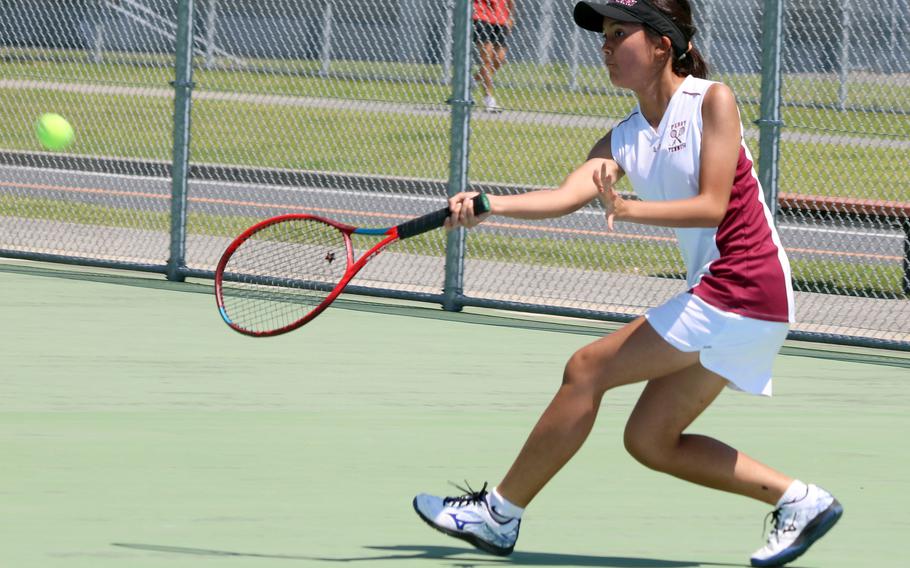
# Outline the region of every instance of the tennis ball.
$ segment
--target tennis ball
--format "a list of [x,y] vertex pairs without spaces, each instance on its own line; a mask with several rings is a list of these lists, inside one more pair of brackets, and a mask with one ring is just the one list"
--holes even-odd
[[57,113],[45,113],[40,116],[35,126],[37,136],[39,140],[45,148],[56,151],[66,148],[72,141],[74,137],[74,130],[68,121]]

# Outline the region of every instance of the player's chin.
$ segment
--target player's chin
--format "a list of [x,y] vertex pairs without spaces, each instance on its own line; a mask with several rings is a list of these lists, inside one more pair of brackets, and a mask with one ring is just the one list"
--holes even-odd
[[606,66],[611,83],[614,87],[621,88],[627,88],[627,85],[624,83],[622,74],[621,73],[614,64],[607,64]]

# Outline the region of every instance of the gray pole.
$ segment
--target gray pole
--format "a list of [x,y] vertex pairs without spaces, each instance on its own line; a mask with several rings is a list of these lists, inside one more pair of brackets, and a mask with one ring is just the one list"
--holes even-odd
[[171,231],[170,254],[166,269],[167,279],[175,281],[183,281],[185,277],[186,213],[190,134],[191,100],[192,83],[193,0],[178,0],[175,67],[176,75],[173,85],[175,90],[171,209]]
[[537,61],[538,65],[547,65],[550,61],[550,46],[552,42],[554,22],[553,9],[553,0],[542,0],[538,26]]
[[218,0],[208,0],[206,18],[206,42],[205,65],[206,69],[210,69],[214,66],[215,62],[217,15],[217,4]]
[[701,50],[709,62],[713,60],[714,50],[712,32],[714,25],[714,16],[713,3],[709,0],[703,0],[700,6],[700,11],[703,18],[703,23],[701,28],[705,30],[704,34],[704,38],[701,44]]
[[897,44],[899,28],[898,12],[897,14],[899,0],[892,0],[890,11],[889,56],[888,60],[889,64],[888,68],[885,72],[889,74],[898,72],[897,51]]
[[333,0],[328,0],[325,7],[323,28],[322,43],[320,55],[321,65],[320,75],[325,76],[329,75],[332,52]]
[[450,84],[452,75],[452,67],[453,27],[453,0],[445,0],[445,6],[444,33],[442,49],[443,84]]
[[841,11],[842,16],[841,23],[842,30],[841,35],[841,48],[839,66],[839,85],[838,100],[840,110],[844,110],[846,106],[848,94],[848,82],[850,47],[851,4],[849,0],[843,0]]
[[[471,50],[471,18],[473,5],[471,0],[456,0],[454,10],[453,61],[452,95],[449,101],[451,105],[450,166],[448,189],[449,196],[467,189],[470,118],[472,103],[470,86]],[[462,307],[460,298],[463,292],[465,241],[465,229],[458,229],[449,232],[447,236],[443,308],[448,311],[460,311]]]
[[569,80],[569,90],[573,92],[577,91],[579,87],[578,77],[579,73],[580,39],[580,27],[573,25],[570,40],[569,70],[570,75]]
[[103,54],[105,42],[106,28],[106,19],[101,9],[96,11],[98,18],[92,25],[92,62],[98,64],[102,63],[103,59]]
[[760,119],[755,122],[759,125],[759,179],[763,189],[766,204],[770,210],[772,217],[776,220],[778,187],[780,140],[780,131],[783,124],[780,113],[781,101],[781,41],[783,22],[783,0],[764,0],[764,11],[762,25],[761,98]]

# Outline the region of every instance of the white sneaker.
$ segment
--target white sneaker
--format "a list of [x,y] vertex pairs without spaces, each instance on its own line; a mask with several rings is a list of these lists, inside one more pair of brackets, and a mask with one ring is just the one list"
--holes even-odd
[[457,497],[439,497],[426,494],[417,495],[413,501],[413,506],[418,515],[433,528],[450,536],[464,540],[478,548],[496,555],[505,556],[512,552],[518,537],[521,519],[511,518],[495,518],[488,507],[486,483],[479,492],[461,489],[467,494]]
[[772,528],[765,546],[754,553],[750,560],[753,567],[781,566],[804,554],[812,544],[827,533],[841,517],[843,509],[839,502],[829,493],[820,487],[810,484],[806,496],[798,500],[785,503],[772,512]]
[[501,110],[493,96],[488,95],[484,97],[484,104],[486,112],[500,112]]

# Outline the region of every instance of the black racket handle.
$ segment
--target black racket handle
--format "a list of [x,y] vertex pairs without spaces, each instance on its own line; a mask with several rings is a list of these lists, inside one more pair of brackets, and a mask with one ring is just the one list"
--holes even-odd
[[[443,226],[445,220],[450,214],[449,208],[447,207],[414,219],[397,226],[399,239],[404,239],[418,235]],[[486,194],[480,193],[472,199],[474,214],[479,215],[490,211],[490,205]]]

